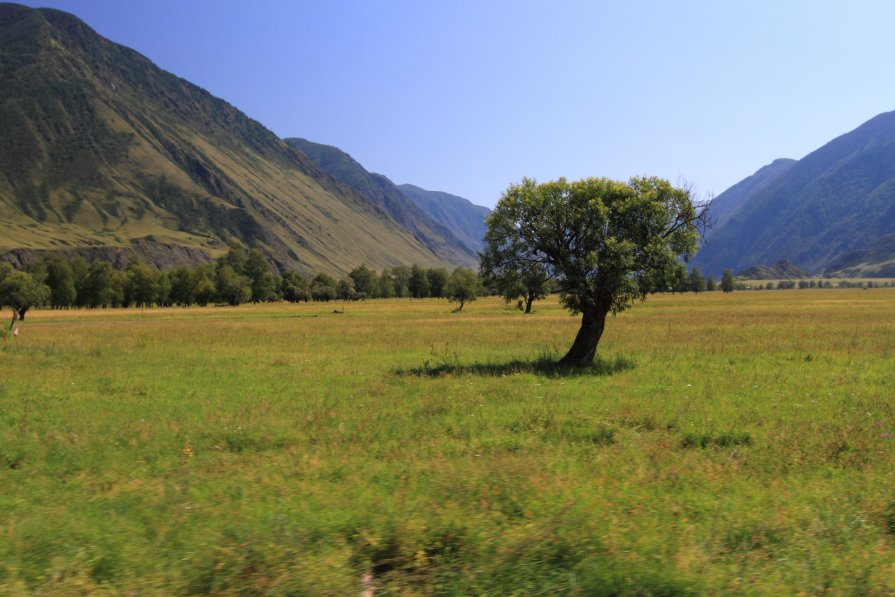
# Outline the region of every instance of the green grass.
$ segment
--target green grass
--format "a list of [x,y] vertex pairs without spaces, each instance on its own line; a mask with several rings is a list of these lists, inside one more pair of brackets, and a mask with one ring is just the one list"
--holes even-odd
[[0,351],[0,594],[358,594],[363,575],[372,570],[378,594],[605,595],[797,594],[884,595],[895,593],[895,365],[895,289],[659,295],[608,322],[597,366],[586,372],[558,370],[548,362],[570,345],[578,326],[555,302],[536,303],[536,313],[527,317],[493,299],[481,299],[456,314],[445,301],[374,301],[344,305],[267,305],[220,308],[30,312],[18,336]]

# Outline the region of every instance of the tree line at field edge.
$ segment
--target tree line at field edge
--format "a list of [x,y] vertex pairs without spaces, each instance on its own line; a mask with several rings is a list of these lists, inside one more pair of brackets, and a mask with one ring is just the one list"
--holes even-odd
[[[378,272],[361,264],[339,280],[323,271],[310,278],[292,270],[276,275],[261,250],[232,249],[211,265],[181,266],[163,272],[134,257],[124,270],[115,270],[109,263],[49,252],[24,270],[16,270],[9,264],[0,265],[0,305],[12,306],[23,319],[30,307],[48,305],[54,308],[152,306],[225,304],[235,306],[245,302],[358,300],[399,297],[446,298],[459,303],[458,310],[481,294],[499,295],[529,314],[533,302],[555,292],[569,312],[582,315],[581,326],[572,346],[559,363],[576,367],[592,365],[608,314],[624,311],[634,302],[655,293],[747,289],[752,286],[736,280],[730,270],[725,270],[720,283],[685,265],[698,248],[708,222],[709,203],[698,204],[687,186],[677,187],[657,177],[634,177],[623,182],[602,178],[589,178],[570,182],[563,178],[540,184],[530,178],[509,186],[488,218],[484,250],[480,256],[480,273],[459,266],[450,274],[447,269],[400,265]],[[795,287],[795,281],[780,281],[775,288]],[[812,281],[800,281],[799,287],[811,287]]]
[[162,271],[134,256],[123,270],[117,270],[109,262],[101,260],[88,261],[79,255],[71,257],[55,252],[47,253],[24,269],[16,269],[9,263],[0,263],[0,306],[12,307],[23,317],[30,308],[47,306],[55,309],[82,308],[231,305],[278,301],[298,302],[343,300],[350,301],[377,298],[446,298],[463,306],[485,292],[479,275],[467,268],[446,269],[399,265],[378,272],[364,265],[358,266],[340,279],[322,271],[310,278],[297,271],[286,271],[281,276],[275,273],[261,251],[254,249],[248,251],[233,249],[213,263],[194,266],[183,265]]

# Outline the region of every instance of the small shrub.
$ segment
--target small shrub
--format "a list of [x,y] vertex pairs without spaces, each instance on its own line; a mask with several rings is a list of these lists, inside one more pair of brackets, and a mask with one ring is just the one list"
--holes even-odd
[[684,435],[681,442],[682,448],[707,448],[711,446],[721,447],[744,446],[752,445],[752,437],[747,433],[740,433],[734,432],[721,434],[716,436],[709,434],[699,434],[691,432]]

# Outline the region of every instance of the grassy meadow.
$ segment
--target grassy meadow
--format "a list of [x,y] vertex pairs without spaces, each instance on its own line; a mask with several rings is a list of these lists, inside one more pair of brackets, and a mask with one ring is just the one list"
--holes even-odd
[[526,317],[497,299],[479,299],[457,314],[446,300],[419,300],[171,309],[28,312],[19,336],[0,348],[0,595],[195,594],[352,595],[373,587],[376,595],[720,595],[893,595],[895,587],[895,288],[657,295],[608,321],[597,367],[585,373],[562,373],[542,366],[570,346],[579,323],[550,298]]

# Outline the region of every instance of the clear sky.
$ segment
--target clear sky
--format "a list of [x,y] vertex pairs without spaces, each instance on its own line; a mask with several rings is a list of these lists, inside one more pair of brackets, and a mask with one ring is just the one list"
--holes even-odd
[[717,194],[777,157],[799,158],[883,111],[895,110],[895,78],[890,67],[895,56],[895,1],[693,1],[451,0],[27,0],[29,6],[51,6],[74,13],[107,38],[137,50],[159,65],[223,98],[283,137],[298,136],[344,149],[367,168],[395,181],[461,195],[480,205],[493,206],[506,186],[526,176],[542,181],[560,177],[657,175],[675,182],[689,181],[702,195]]

